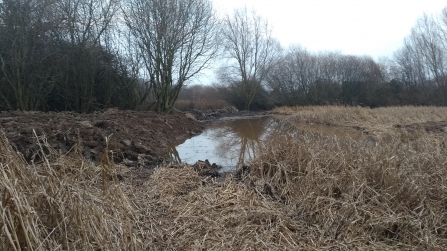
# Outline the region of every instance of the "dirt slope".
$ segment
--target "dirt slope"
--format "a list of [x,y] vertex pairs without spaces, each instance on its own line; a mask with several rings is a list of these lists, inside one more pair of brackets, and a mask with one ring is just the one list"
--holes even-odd
[[40,157],[35,155],[37,146],[33,130],[35,130],[37,136],[46,138],[51,146],[65,154],[73,154],[77,148],[87,158],[95,161],[99,160],[105,146],[105,137],[110,135],[109,149],[114,151],[115,161],[130,166],[136,166],[150,167],[161,161],[167,149],[167,144],[171,142],[181,142],[203,130],[202,123],[183,113],[179,112],[169,115],[158,114],[153,112],[121,111],[114,109],[110,109],[105,112],[99,112],[91,114],[80,114],[72,112],[51,113],[33,112],[0,112],[0,128],[5,132],[7,137],[17,150],[22,153],[27,161],[38,161]]

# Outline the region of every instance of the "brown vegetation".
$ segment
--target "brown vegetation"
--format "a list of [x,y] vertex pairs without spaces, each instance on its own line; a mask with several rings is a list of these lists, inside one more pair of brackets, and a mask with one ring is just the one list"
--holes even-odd
[[322,124],[335,126],[352,127],[383,137],[383,133],[392,134],[399,132],[398,128],[405,125],[426,123],[443,122],[447,122],[447,109],[444,107],[416,107],[412,106],[396,107],[386,107],[373,109],[362,107],[326,106],[297,106],[293,107],[282,107],[276,108],[271,112],[292,115],[292,121],[299,123],[305,123]]
[[[402,131],[402,137],[389,140],[384,145],[381,141],[376,145],[366,145],[352,141],[343,142],[337,139],[310,133],[282,136],[275,139],[263,150],[261,155],[251,166],[251,172],[246,179],[253,184],[255,189],[275,200],[280,201],[299,227],[293,239],[304,239],[304,243],[313,243],[315,249],[332,249],[383,250],[393,248],[408,250],[441,250],[447,248],[446,235],[445,203],[446,183],[444,177],[447,173],[445,167],[447,152],[445,145],[445,135],[430,135],[421,130],[410,135]],[[304,248],[300,242],[296,247]]]
[[[260,155],[246,168],[222,181],[217,181],[207,176],[202,176],[189,165],[176,165],[159,168],[142,184],[134,183],[135,173],[108,162],[107,191],[102,182],[101,171],[104,166],[94,166],[81,158],[60,156],[51,151],[40,164],[28,165],[12,150],[3,135],[1,143],[1,216],[0,249],[27,248],[31,250],[52,249],[93,250],[296,250],[444,250],[447,246],[447,180],[447,158],[446,135],[444,131],[429,130],[414,123],[442,121],[446,108],[416,108],[412,107],[377,109],[330,107],[300,108],[295,119],[303,122],[355,126],[373,131],[377,144],[367,145],[348,138],[342,139],[309,131],[272,136],[260,150]],[[114,178],[116,173],[129,177],[120,183]]]
[[[43,148],[51,149],[45,142],[45,138],[39,138],[40,155],[44,158],[42,162],[34,165],[28,165],[24,160],[9,144],[2,132],[0,136],[1,164],[0,182],[1,186],[1,219],[0,250],[96,250],[100,248],[104,250],[118,250],[122,248],[130,250],[135,246],[134,239],[132,235],[132,207],[125,194],[122,186],[112,179],[105,181],[111,183],[106,191],[101,180],[101,168],[85,161],[79,153],[72,157],[60,155],[54,149],[47,155],[43,155]],[[107,149],[104,154],[108,155]]]

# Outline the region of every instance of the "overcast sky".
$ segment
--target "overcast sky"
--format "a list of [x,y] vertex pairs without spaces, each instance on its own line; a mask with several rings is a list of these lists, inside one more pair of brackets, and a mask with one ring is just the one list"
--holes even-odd
[[221,13],[232,13],[234,9],[246,6],[250,9],[254,8],[258,14],[268,19],[273,28],[273,33],[283,46],[287,46],[291,44],[299,44],[312,51],[340,51],[344,54],[363,55],[369,55],[376,59],[385,56],[389,56],[401,46],[404,38],[409,34],[417,19],[425,13],[440,13],[447,4],[447,0],[321,0],[212,0],[216,9]]

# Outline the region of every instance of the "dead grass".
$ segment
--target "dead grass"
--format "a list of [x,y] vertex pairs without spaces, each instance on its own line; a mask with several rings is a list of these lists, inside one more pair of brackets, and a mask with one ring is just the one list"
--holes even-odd
[[146,230],[151,233],[147,248],[152,250],[346,250],[444,250],[447,246],[447,183],[446,176],[447,153],[444,136],[430,135],[420,132],[419,136],[410,142],[395,141],[385,145],[365,146],[353,140],[341,141],[336,138],[306,132],[299,134],[273,137],[261,150],[261,156],[251,164],[249,173],[219,182],[201,177],[189,166],[158,169],[141,188],[147,194],[138,200],[139,211],[150,211],[151,219],[141,219],[137,222],[157,222]]
[[373,109],[362,107],[325,106],[298,106],[296,107],[280,107],[273,110],[274,112],[292,115],[295,122],[302,123],[308,123],[323,124],[337,126],[357,127],[377,135],[385,133],[391,133],[395,132],[393,126],[398,125],[405,125],[419,123],[443,121],[447,120],[447,107],[415,107],[411,106],[399,107],[386,107]]
[[0,133],[0,156],[1,160],[0,177],[1,201],[0,209],[1,213],[0,250],[117,250],[121,249],[132,250],[135,246],[135,239],[131,233],[132,210],[126,197],[119,185],[108,180],[109,186],[106,191],[101,181],[101,168],[95,166],[85,162],[79,155],[63,156],[53,151],[46,145],[44,138],[38,138],[41,149],[39,155],[41,162],[29,166],[12,148],[3,133]]
[[420,137],[404,144],[398,140],[373,147],[366,147],[354,141],[341,142],[337,139],[309,133],[294,136],[288,135],[275,138],[263,149],[261,156],[251,164],[251,172],[246,178],[246,182],[251,182],[258,191],[284,203],[285,207],[296,215],[297,220],[304,221],[311,233],[306,237],[315,240],[320,240],[319,244],[328,243],[340,249],[382,250],[386,249],[421,250],[444,250],[447,246],[447,201],[445,197],[447,193],[447,169],[447,152],[445,144],[445,136],[428,135],[421,132]]
[[[144,183],[137,185],[129,178],[120,183],[112,178],[117,171],[113,163],[103,161],[99,168],[76,156],[61,156],[54,152],[44,155],[40,153],[42,164],[28,165],[12,150],[3,134],[0,139],[1,163],[0,187],[2,196],[1,215],[0,249],[5,250],[445,250],[447,246],[447,153],[445,133],[431,134],[423,130],[407,132],[402,128],[395,128],[401,135],[375,145],[365,145],[354,140],[337,138],[307,131],[273,136],[261,147],[259,156],[246,171],[221,181],[201,176],[189,165],[176,165],[157,169]],[[420,121],[431,119],[442,119],[442,111],[431,108],[413,111],[409,108],[407,115],[434,110],[434,115],[421,115]],[[358,109],[368,123],[374,124],[370,111]],[[378,123],[383,123],[394,111],[384,110],[386,114],[376,118]],[[338,112],[348,116],[354,110],[342,111]],[[41,138],[42,148],[50,149]],[[407,122],[403,116],[394,121]],[[310,112],[302,118],[312,118]],[[316,118],[321,115],[315,110]]]

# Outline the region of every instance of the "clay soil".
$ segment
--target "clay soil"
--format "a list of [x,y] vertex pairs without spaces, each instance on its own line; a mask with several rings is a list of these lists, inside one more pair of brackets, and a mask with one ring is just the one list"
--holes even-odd
[[39,162],[39,156],[35,154],[38,146],[36,137],[44,137],[52,147],[64,154],[81,154],[86,158],[95,162],[99,161],[106,145],[106,137],[109,137],[109,150],[113,151],[115,163],[123,164],[130,167],[152,168],[163,161],[168,145],[173,142],[181,142],[203,131],[203,124],[188,113],[177,112],[167,115],[152,112],[122,111],[111,109],[104,112],[98,112],[90,114],[80,114],[72,112],[49,113],[37,112],[0,112],[0,126],[15,149],[22,153],[27,162]]

